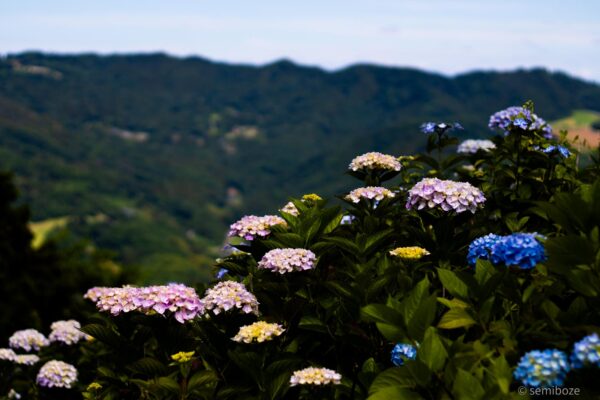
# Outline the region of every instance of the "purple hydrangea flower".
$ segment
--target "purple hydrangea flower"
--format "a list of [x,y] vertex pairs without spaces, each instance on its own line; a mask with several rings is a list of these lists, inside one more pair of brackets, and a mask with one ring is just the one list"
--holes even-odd
[[516,127],[524,130],[541,131],[546,138],[552,138],[552,128],[545,120],[528,110],[522,107],[512,106],[493,114],[490,118],[488,126],[493,130],[499,130],[507,134],[509,133],[511,129]]
[[258,265],[258,269],[265,269],[282,274],[295,271],[303,271],[315,268],[316,256],[312,251],[299,248],[285,248],[283,249],[274,249],[266,253],[259,262]]
[[231,281],[223,281],[211,288],[207,289],[204,297],[202,301],[207,311],[211,311],[216,315],[230,310],[234,308],[242,310],[246,314],[252,313],[258,315],[258,301],[254,295],[248,291],[242,283]]
[[39,351],[43,347],[49,346],[49,341],[43,334],[38,331],[34,329],[26,329],[24,330],[16,331],[9,339],[9,346],[14,349],[22,349],[26,351],[30,351],[32,350]]
[[460,213],[468,210],[474,213],[478,208],[482,207],[486,199],[481,191],[468,183],[445,180],[441,180],[437,178],[424,178],[409,190],[408,199],[406,205],[407,209],[417,208],[419,210],[426,208],[433,209],[440,209],[444,211],[453,211]]
[[382,187],[374,187],[370,186],[368,187],[363,187],[352,190],[345,198],[345,199],[354,203],[359,203],[361,199],[374,200],[378,202],[386,198],[391,198],[395,197],[395,193],[386,188]]
[[62,361],[52,360],[43,365],[39,372],[36,379],[37,384],[42,387],[53,388],[63,388],[70,389],[77,381],[78,372],[75,367]]
[[489,140],[476,140],[470,139],[462,142],[458,147],[457,152],[463,154],[475,154],[479,151],[488,152],[496,148],[495,144]]
[[172,313],[177,321],[182,323],[195,318],[204,313],[204,307],[194,289],[181,284],[171,284],[164,286],[135,287],[127,286],[119,288],[91,288],[84,297],[95,300],[97,308],[101,311],[109,312],[114,315],[136,311],[146,314],[158,313],[162,315],[168,312]]
[[259,216],[250,215],[244,217],[230,226],[230,230],[228,236],[231,237],[237,236],[249,241],[251,241],[259,237],[265,237],[269,235],[273,226],[280,225],[284,227],[288,225],[285,220],[278,216],[271,215]]
[[72,345],[77,343],[81,340],[87,339],[87,335],[80,330],[81,326],[79,322],[75,320],[68,320],[64,321],[57,321],[51,324],[51,332],[49,336],[49,341],[53,343],[60,343],[68,345]]

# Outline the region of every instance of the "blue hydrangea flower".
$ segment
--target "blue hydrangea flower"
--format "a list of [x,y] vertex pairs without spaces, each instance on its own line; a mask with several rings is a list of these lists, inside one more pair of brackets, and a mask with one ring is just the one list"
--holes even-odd
[[498,235],[494,234],[489,234],[475,239],[469,246],[467,258],[469,265],[474,266],[476,263],[477,259],[482,259],[486,260],[490,258],[492,248],[502,237]]
[[228,270],[224,268],[220,268],[218,272],[216,273],[215,278],[218,280],[222,279],[228,272]]
[[551,145],[541,151],[547,154],[557,153],[561,156],[565,158],[568,158],[571,154],[570,150],[567,148],[563,146],[559,145]]
[[439,122],[438,123],[434,122],[426,122],[421,125],[420,128],[423,133],[428,134],[436,133],[440,135],[450,132],[454,130],[463,130],[464,128],[457,122],[453,123]]
[[548,138],[552,138],[552,128],[545,120],[528,110],[522,107],[513,106],[495,113],[491,116],[488,125],[490,129],[503,131],[507,135],[511,129],[516,127],[525,130],[538,131],[542,132],[544,137]]
[[392,363],[396,366],[400,366],[404,365],[405,360],[415,360],[417,355],[417,351],[416,347],[410,344],[406,343],[397,343],[391,353],[391,359]]
[[571,362],[571,366],[575,369],[581,368],[585,366],[592,366],[600,367],[600,338],[596,332],[587,336],[580,341],[574,344],[573,350],[570,357]]
[[515,233],[510,235],[502,237],[499,241],[492,246],[491,251],[491,259],[494,264],[503,263],[507,266],[517,266],[523,269],[531,269],[540,262],[544,261],[546,257],[544,246],[537,239],[540,235],[533,233]]
[[570,367],[567,356],[564,352],[554,349],[547,349],[542,351],[538,350],[531,351],[525,354],[520,360],[512,375],[525,386],[533,388],[563,386],[567,374],[570,370]]

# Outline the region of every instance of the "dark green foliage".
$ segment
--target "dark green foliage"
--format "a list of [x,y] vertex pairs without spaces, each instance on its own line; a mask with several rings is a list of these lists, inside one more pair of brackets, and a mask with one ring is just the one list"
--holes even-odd
[[[459,121],[467,128],[462,137],[488,137],[486,118],[493,112],[529,98],[539,99],[538,108],[547,120],[564,116],[574,109],[599,109],[600,87],[562,75],[536,70],[507,73],[473,73],[451,78],[411,70],[359,65],[332,73],[313,68],[302,67],[283,61],[260,67],[224,65],[197,58],[176,59],[161,54],[130,56],[64,56],[28,53],[0,60],[0,168],[14,170],[27,202],[32,204],[35,220],[70,215],[73,233],[91,239],[101,247],[115,251],[124,264],[142,266],[141,282],[162,282],[166,280],[207,281],[209,261],[218,254],[226,225],[242,214],[280,208],[288,198],[312,191],[331,196],[350,188],[340,174],[353,155],[374,150],[392,154],[407,154],[425,148],[418,125],[426,119]],[[13,63],[45,66],[63,75],[30,75],[13,69]],[[148,134],[146,142],[120,137],[113,128]],[[256,137],[239,134],[247,127],[258,128]],[[527,183],[522,190],[535,189]]]
[[[554,348],[570,353],[573,344],[592,332],[600,332],[600,239],[600,181],[595,164],[580,170],[573,156],[546,155],[535,148],[549,144],[538,132],[513,129],[507,137],[495,136],[495,151],[437,160],[437,145],[443,151],[451,138],[429,148],[434,153],[402,158],[403,169],[395,176],[379,173],[361,174],[358,178],[389,185],[397,196],[379,201],[346,202],[346,211],[325,201],[293,201],[300,215],[283,214],[288,227],[276,227],[268,237],[235,246],[244,251],[218,260],[216,267],[229,270],[224,278],[243,282],[260,302],[261,320],[283,324],[285,333],[265,343],[238,343],[231,340],[241,326],[256,321],[256,317],[233,310],[182,324],[159,315],[143,315],[133,312],[115,317],[99,316],[83,329],[96,338],[81,368],[102,388],[85,393],[87,399],[341,399],[507,399],[519,397],[513,371],[520,357],[530,350]],[[474,238],[489,233],[535,232],[547,237],[543,242],[549,258],[530,269],[495,264],[481,259],[471,268],[466,261],[467,248]],[[406,210],[406,191],[424,176],[437,176],[470,182],[485,191],[486,206],[476,212],[457,214],[436,209]],[[281,275],[258,267],[259,260],[271,249],[300,247],[314,251],[318,258],[315,269]],[[340,385],[317,387],[288,385],[293,371],[309,366],[321,366],[337,370],[343,377]],[[565,386],[580,388],[582,398],[597,398],[600,392],[597,380],[591,377],[599,371],[594,367],[570,372]],[[418,346],[416,360],[405,360],[404,366],[392,366],[389,352],[398,341]],[[418,260],[400,259],[389,254],[391,249],[419,245],[431,253]],[[175,362],[173,354],[194,351],[188,360]],[[343,214],[355,216],[352,224],[341,224]]]
[[59,319],[84,316],[82,295],[89,287],[97,285],[114,285],[126,279],[119,269],[115,269],[109,254],[96,250],[84,242],[74,239],[66,232],[57,235],[39,249],[32,249],[31,244],[32,235],[28,228],[29,212],[27,206],[15,205],[17,193],[10,174],[0,172],[0,291],[2,295],[0,306],[0,336],[6,339],[14,330],[29,328],[45,328],[52,322]]

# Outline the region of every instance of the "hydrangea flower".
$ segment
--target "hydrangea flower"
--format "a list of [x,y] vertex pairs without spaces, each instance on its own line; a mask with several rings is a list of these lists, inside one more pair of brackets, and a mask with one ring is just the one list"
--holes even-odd
[[397,343],[394,347],[391,353],[391,359],[392,363],[396,366],[402,366],[406,360],[415,360],[417,356],[417,348],[411,344],[405,343]]
[[185,363],[191,361],[195,353],[195,351],[190,351],[192,352],[179,352],[175,354],[171,355],[171,359],[176,362],[181,363]]
[[576,370],[585,366],[592,366],[600,367],[600,338],[597,333],[594,333],[585,337],[580,341],[575,343],[570,358],[572,367]]
[[303,195],[301,200],[304,202],[315,202],[323,200],[318,194],[312,193],[308,193],[310,194],[305,194]]
[[271,228],[277,225],[287,226],[285,220],[278,216],[271,215],[259,216],[250,215],[244,217],[230,226],[230,230],[228,236],[231,237],[237,236],[247,240],[251,241],[259,237],[267,237],[271,232]]
[[382,201],[385,198],[391,198],[396,197],[394,193],[388,189],[383,187],[362,187],[352,190],[345,198],[345,199],[354,203],[359,203],[362,198],[370,200]]
[[516,127],[525,130],[539,130],[543,132],[544,137],[548,138],[552,138],[552,128],[546,121],[530,111],[522,107],[513,106],[497,112],[490,116],[489,124],[488,125],[491,130],[499,130],[507,134],[508,134],[511,128]]
[[323,368],[309,367],[301,370],[295,371],[290,379],[290,386],[303,385],[318,385],[318,386],[330,384],[340,384],[342,376],[334,370]]
[[440,209],[444,211],[453,211],[460,213],[468,210],[473,213],[482,206],[486,199],[481,191],[468,183],[445,180],[441,180],[437,178],[424,178],[409,190],[406,208],[411,209],[415,207],[419,210],[424,208],[435,209]]
[[10,390],[7,395],[7,398],[10,399],[21,399],[21,395],[13,389],[10,389]]
[[457,152],[463,154],[474,154],[479,151],[488,152],[491,150],[496,148],[495,144],[489,140],[476,140],[470,139],[462,142],[458,147]]
[[38,355],[33,355],[26,354],[22,355],[16,355],[14,362],[21,365],[25,365],[30,366],[35,364],[40,361],[40,357],[36,356]]
[[481,259],[486,260],[490,259],[493,246],[503,237],[495,234],[489,234],[473,240],[469,246],[467,258],[469,265],[474,266],[476,263],[477,259]]
[[571,154],[570,150],[567,148],[563,146],[559,145],[551,145],[541,151],[547,154],[557,153],[564,158],[568,158]]
[[4,348],[0,348],[0,360],[8,361],[10,362],[14,362],[17,356],[13,350],[11,349]]
[[204,306],[193,288],[180,284],[171,284],[164,286],[134,287],[128,286],[117,288],[94,288],[89,290],[84,297],[91,299],[96,299],[96,306],[100,311],[109,312],[114,315],[136,311],[146,314],[158,313],[162,315],[168,311],[174,314],[175,319],[181,323],[191,320],[204,313]]
[[547,349],[542,351],[538,350],[531,351],[525,354],[520,360],[513,374],[516,379],[526,386],[535,388],[540,387],[548,387],[563,386],[566,376],[570,369],[569,363],[567,359],[567,355],[563,352],[555,349]]
[[300,213],[296,206],[295,206],[293,202],[289,201],[291,202],[286,203],[286,205],[278,211],[280,211],[297,217]]
[[81,326],[79,322],[75,320],[63,320],[52,323],[51,328],[51,332],[49,336],[49,340],[51,343],[56,342],[62,343],[68,345],[72,345],[78,343],[79,341],[87,338],[87,335],[80,330]]
[[353,171],[367,170],[401,171],[401,165],[397,158],[393,156],[384,154],[377,152],[368,152],[353,159],[349,165],[349,169]]
[[312,251],[299,248],[285,248],[283,249],[274,249],[266,253],[259,262],[258,265],[258,269],[265,269],[282,274],[295,271],[303,271],[315,268],[316,256]]
[[9,338],[9,346],[14,349],[18,348],[27,351],[36,350],[34,351],[39,351],[41,348],[49,345],[49,341],[43,334],[38,331],[34,329],[26,329],[17,331]]
[[62,361],[52,360],[44,364],[38,373],[36,381],[39,386],[50,388],[54,387],[59,388],[71,388],[77,381],[77,371],[75,367]]
[[356,218],[355,216],[351,215],[344,215],[342,218],[342,220],[340,222],[341,225],[350,225]]
[[202,300],[207,311],[211,311],[216,315],[222,312],[225,312],[235,308],[242,310],[246,314],[252,313],[258,315],[258,301],[254,295],[248,291],[242,283],[231,281],[223,281],[211,288],[207,289],[205,296]]
[[533,233],[514,233],[503,237],[495,243],[491,250],[491,258],[493,263],[503,263],[507,266],[517,266],[523,269],[531,269],[540,262],[544,261],[546,257],[544,246],[535,237],[540,235]]
[[399,247],[389,252],[390,255],[406,260],[418,260],[423,257],[430,254],[427,250],[417,246],[412,246],[408,247]]
[[284,331],[283,327],[279,324],[273,323],[268,323],[264,321],[258,321],[252,324],[240,327],[239,332],[231,339],[237,342],[250,343],[255,342],[260,343],[271,340],[275,337],[281,335]]
[[218,280],[222,279],[229,271],[225,268],[220,268],[215,275],[215,278]]
[[453,123],[439,122],[424,122],[420,127],[420,129],[423,133],[428,134],[437,133],[435,134],[442,135],[448,133],[455,130],[463,130],[464,128],[457,122]]

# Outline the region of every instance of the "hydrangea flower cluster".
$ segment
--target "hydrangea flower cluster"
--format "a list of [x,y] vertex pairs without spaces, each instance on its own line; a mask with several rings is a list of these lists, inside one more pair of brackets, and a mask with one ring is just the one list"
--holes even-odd
[[251,241],[259,237],[267,237],[271,232],[271,228],[276,225],[287,226],[285,220],[278,216],[271,215],[259,216],[250,215],[244,217],[230,226],[230,230],[228,236],[231,237],[237,236],[247,240]]
[[80,330],[81,326],[79,322],[75,320],[63,320],[52,323],[51,328],[51,332],[49,336],[49,341],[62,343],[68,345],[72,345],[78,343],[79,341],[87,338],[87,335]]
[[544,137],[548,138],[552,138],[552,127],[543,119],[525,108],[516,106],[513,106],[497,112],[490,116],[489,124],[488,125],[490,129],[503,131],[507,135],[511,128],[517,127],[524,130],[540,130],[544,132]]
[[503,237],[491,248],[491,256],[492,262],[496,264],[503,263],[507,266],[517,266],[523,269],[531,269],[540,262],[544,261],[546,257],[544,246],[537,239],[540,235],[533,233],[516,233]]
[[577,369],[587,366],[593,366],[600,367],[600,338],[596,332],[587,336],[580,341],[575,343],[570,357],[572,368]]
[[391,198],[396,197],[394,193],[388,189],[383,187],[362,187],[353,190],[344,198],[354,203],[359,203],[362,198],[370,200],[382,201],[385,198]]
[[301,200],[304,202],[315,202],[323,200],[322,197],[315,193],[308,193],[310,194],[305,194],[303,195]]
[[369,152],[354,158],[349,165],[349,169],[353,171],[366,170],[400,171],[401,165],[397,158],[393,156],[384,154],[377,152]]
[[7,395],[7,398],[10,399],[21,399],[21,395],[13,389],[10,389],[10,390]]
[[476,140],[470,139],[462,142],[458,147],[457,152],[463,154],[474,154],[480,151],[488,152],[491,150],[496,148],[495,144],[489,140]]
[[181,323],[191,320],[204,313],[204,307],[194,289],[181,284],[171,284],[164,286],[134,287],[128,286],[117,288],[91,288],[84,297],[91,299],[96,299],[96,306],[101,311],[109,312],[113,315],[135,311],[147,314],[157,313],[161,315],[168,311],[174,314],[176,320]]
[[258,263],[258,268],[270,270],[282,274],[295,271],[303,271],[315,268],[316,256],[312,251],[299,248],[285,248],[283,249],[274,249],[266,253]]
[[38,373],[36,381],[39,386],[50,388],[54,387],[59,388],[71,388],[77,381],[77,371],[75,367],[62,361],[52,360],[44,364]]
[[538,350],[531,351],[525,354],[520,360],[513,374],[515,378],[528,387],[549,387],[562,386],[569,371],[570,367],[567,356],[564,352],[554,349],[547,349],[542,351]]
[[417,355],[417,351],[416,347],[410,344],[406,343],[397,343],[394,347],[391,353],[391,362],[396,366],[402,366],[406,360],[415,360]]
[[309,367],[301,370],[295,371],[290,379],[290,386],[303,385],[315,385],[340,384],[342,376],[334,370],[323,368]]
[[455,130],[463,130],[464,128],[457,122],[453,123],[439,122],[428,122],[421,124],[420,129],[423,133],[428,134],[437,133],[435,134],[442,135],[448,133]]
[[0,360],[8,361],[10,362],[14,362],[17,356],[13,350],[11,349],[4,348],[0,348]]
[[548,154],[558,153],[561,157],[566,158],[568,158],[571,154],[570,150],[567,148],[561,145],[551,145],[546,148],[542,150],[543,153]]
[[340,222],[341,225],[350,225],[356,218],[355,216],[351,215],[344,215],[342,218],[342,220]]
[[284,331],[283,327],[279,324],[273,323],[268,323],[264,321],[258,321],[252,324],[240,327],[239,332],[231,339],[237,342],[250,343],[255,342],[260,343],[271,340],[275,337],[281,335]]
[[32,354],[25,354],[21,355],[16,355],[14,362],[18,364],[30,366],[36,364],[40,359],[41,358],[36,355]]
[[482,207],[486,199],[482,192],[477,188],[465,182],[458,182],[447,180],[441,180],[437,178],[424,178],[409,190],[406,208],[411,209],[415,207],[419,210],[424,208],[435,209],[440,209],[444,211],[453,211],[460,213],[468,210],[473,213],[480,207]]
[[43,334],[38,331],[34,329],[27,329],[16,331],[9,339],[9,346],[14,349],[16,348],[25,350],[26,351],[30,351],[32,350],[39,351],[41,348],[49,345],[49,341]]
[[289,201],[291,202],[286,203],[279,211],[292,215],[297,217],[300,213],[299,211],[293,202]]
[[507,236],[499,236],[494,234],[490,234],[476,239],[470,244],[467,257],[468,262],[472,267],[479,258],[484,259],[489,259],[495,264],[503,263],[507,266],[517,266],[523,269],[531,269],[540,262],[545,260],[546,256],[544,247],[537,238],[541,236],[536,233],[515,233]]
[[390,251],[389,254],[396,257],[406,260],[410,260],[415,261],[421,259],[422,257],[431,254],[427,250],[417,246],[411,246],[409,247],[400,247]]
[[234,308],[241,309],[245,314],[253,313],[258,315],[258,301],[254,295],[248,291],[242,283],[231,281],[226,281],[216,284],[214,287],[207,289],[205,296],[202,300],[207,311],[211,311],[216,315]]
[[185,363],[191,361],[194,355],[195,355],[195,351],[190,351],[192,352],[179,352],[175,354],[171,355],[171,359],[176,362],[181,363]]
[[492,249],[503,237],[495,234],[489,234],[478,238],[473,241],[469,246],[467,258],[469,265],[474,266],[476,263],[477,259],[481,259],[486,260],[490,259]]

